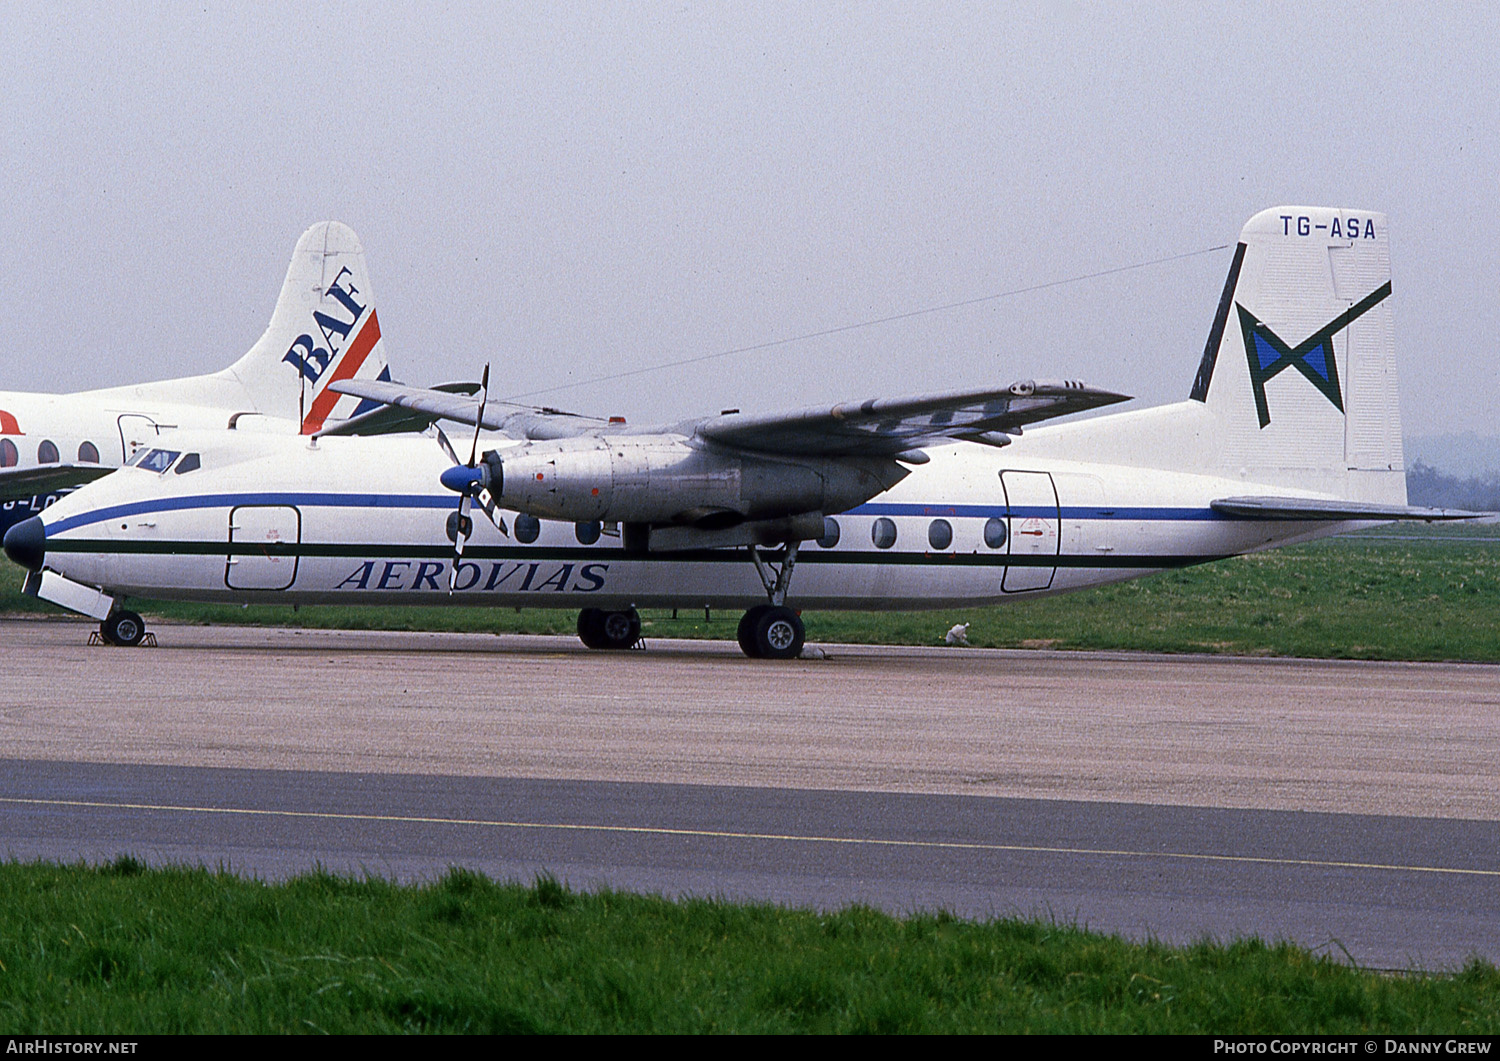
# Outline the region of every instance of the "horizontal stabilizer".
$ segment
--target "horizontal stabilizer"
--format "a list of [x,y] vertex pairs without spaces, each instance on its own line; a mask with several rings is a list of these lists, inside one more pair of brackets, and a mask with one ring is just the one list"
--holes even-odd
[[107,475],[115,469],[94,463],[50,464],[27,468],[17,467],[0,469],[0,501],[11,501],[78,487]]
[[698,427],[699,435],[716,443],[765,452],[811,456],[891,456],[930,445],[969,439],[992,444],[995,433],[1018,433],[1025,425],[1129,400],[1129,396],[1094,388],[1075,381],[1039,382],[1025,381],[1000,390],[966,391],[814,407],[789,413],[758,415],[727,414],[709,419]]
[[1265,497],[1233,497],[1211,501],[1211,508],[1220,513],[1255,519],[1278,520],[1320,520],[1343,521],[1368,520],[1391,521],[1399,520],[1448,521],[1482,518],[1493,513],[1329,499],[1269,496]]

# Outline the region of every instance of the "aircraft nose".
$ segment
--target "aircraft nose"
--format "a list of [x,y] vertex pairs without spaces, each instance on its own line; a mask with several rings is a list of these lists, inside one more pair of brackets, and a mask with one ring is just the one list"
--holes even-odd
[[46,547],[46,529],[40,517],[34,516],[14,525],[5,532],[3,540],[3,550],[11,560],[33,572],[41,570],[45,559]]

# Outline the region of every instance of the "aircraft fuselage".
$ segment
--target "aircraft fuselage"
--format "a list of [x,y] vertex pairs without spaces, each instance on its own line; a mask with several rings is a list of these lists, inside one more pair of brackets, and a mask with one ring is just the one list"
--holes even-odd
[[[87,490],[88,506],[67,498],[47,512],[47,565],[68,578],[129,596],[239,602],[478,604],[523,607],[751,607],[766,594],[744,547],[636,554],[600,524],[512,519],[508,538],[479,517],[449,593],[454,548],[444,529],[457,501],[436,483],[448,462],[430,438],[320,439],[257,439],[259,456],[219,469],[206,451],[201,468],[180,474],[129,467]],[[931,450],[932,461],[872,501],[828,518],[828,536],[802,545],[787,603],[811,609],[925,608],[989,604],[1108,583],[1331,533],[1363,524],[1239,519],[1212,510],[1211,499],[1247,491],[1243,481],[1106,464],[1039,459],[977,445],[960,444]],[[351,483],[379,485],[351,491]]]

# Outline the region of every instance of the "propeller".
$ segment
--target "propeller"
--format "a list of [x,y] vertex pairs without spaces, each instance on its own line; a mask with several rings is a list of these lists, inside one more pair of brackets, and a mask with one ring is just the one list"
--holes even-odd
[[460,494],[459,506],[452,527],[455,550],[449,581],[449,594],[455,591],[459,564],[467,539],[472,535],[473,525],[469,512],[475,498],[479,497],[481,509],[501,533],[509,536],[503,519],[497,516],[495,501],[489,490],[487,470],[478,469],[478,443],[487,401],[490,365],[486,364],[481,380],[481,396],[469,458],[466,464],[461,464],[454,449],[441,428],[437,429],[438,442],[454,465],[442,473],[440,480],[444,486]]
[[[451,486],[456,492],[460,492],[472,485],[476,485],[467,473],[469,468],[461,462],[448,438],[440,426],[434,424],[438,442],[455,468],[448,470],[459,477],[459,485]],[[507,524],[503,517],[498,514],[498,507],[488,486],[481,484],[476,499],[480,508],[500,533],[505,536],[509,536]]]

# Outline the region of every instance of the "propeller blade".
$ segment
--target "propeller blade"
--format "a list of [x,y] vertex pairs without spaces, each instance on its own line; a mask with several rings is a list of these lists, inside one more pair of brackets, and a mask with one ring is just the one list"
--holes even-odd
[[502,535],[509,537],[509,533],[504,518],[497,515],[497,506],[491,493],[487,488],[479,492],[478,499],[479,505],[491,522]]
[[460,461],[449,440],[443,431],[440,426],[434,425],[436,429],[437,437],[439,444],[453,465],[458,465]]
[[456,522],[454,540],[455,551],[449,579],[449,591],[450,595],[455,591],[458,568],[465,544],[472,530],[472,526],[468,512],[472,499],[470,494],[466,493],[461,496],[458,511],[458,518]]
[[466,541],[472,532],[473,526],[469,512],[476,495],[481,496],[480,507],[498,530],[509,537],[503,520],[496,518],[494,501],[488,490],[488,472],[477,468],[478,444],[487,402],[490,365],[486,363],[481,380],[481,396],[468,463],[460,466],[457,455],[441,428],[437,428],[438,442],[454,465],[442,473],[440,480],[444,486],[460,494],[457,516],[453,526],[454,556],[449,578],[449,594],[455,593],[459,566]]
[[490,366],[487,362],[482,375],[481,386],[481,397],[468,466],[472,469],[476,464],[479,435],[482,428],[485,408],[487,400]]

